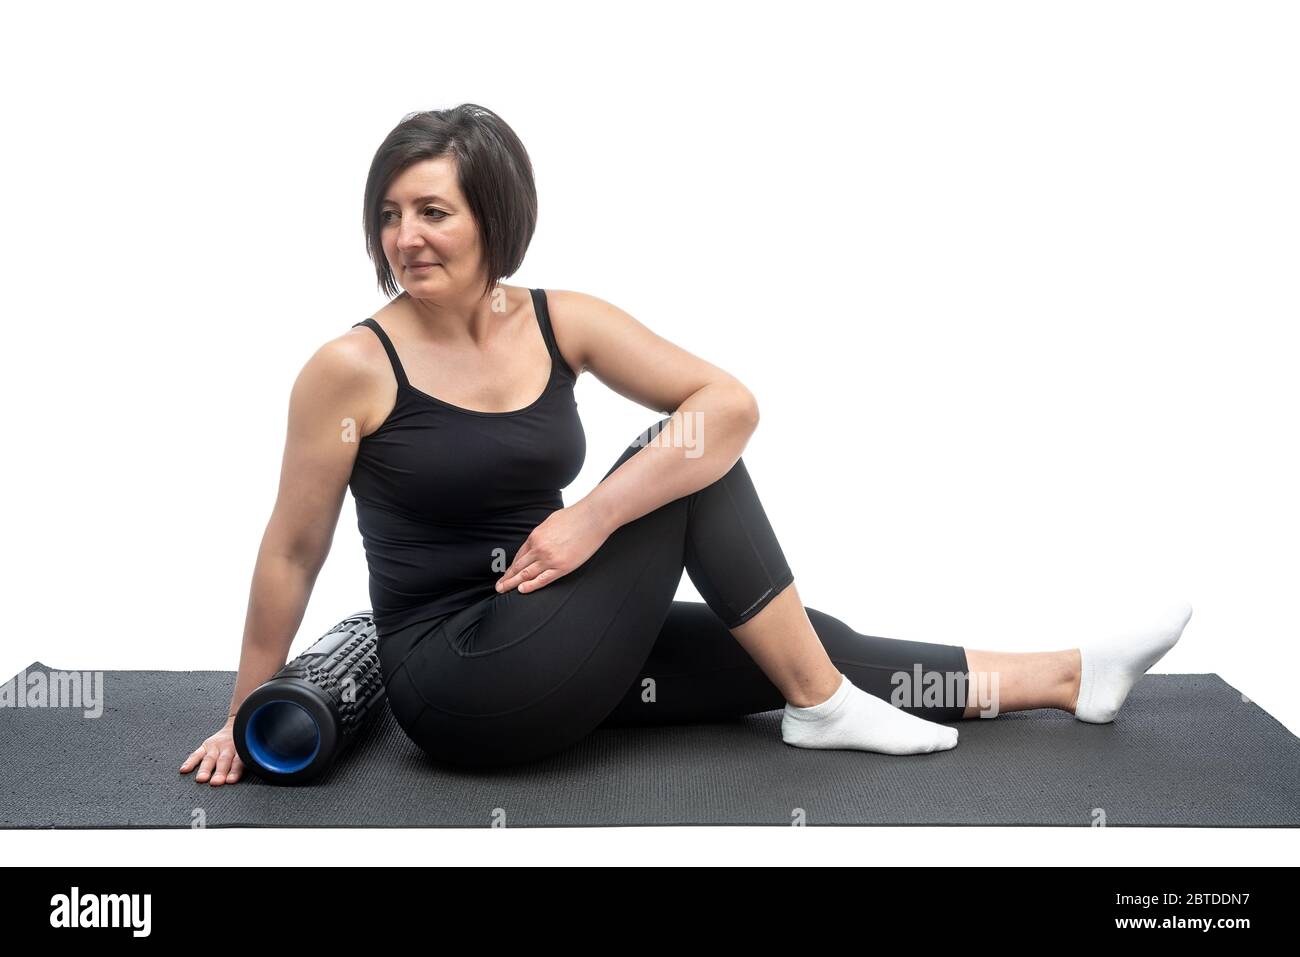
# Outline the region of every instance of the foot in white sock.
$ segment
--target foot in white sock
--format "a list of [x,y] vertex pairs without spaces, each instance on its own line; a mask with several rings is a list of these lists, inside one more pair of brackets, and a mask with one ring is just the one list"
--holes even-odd
[[859,688],[841,673],[842,682],[836,692],[825,702],[807,708],[797,708],[787,702],[782,720],[781,730],[783,742],[800,748],[862,750],[897,755],[923,753],[949,749],[956,746],[959,737],[956,729],[914,716]]
[[1080,646],[1081,668],[1079,692],[1074,713],[1077,719],[1092,723],[1107,723],[1113,720],[1125,701],[1134,683],[1177,643],[1192,613],[1192,607],[1184,601],[1170,607],[1152,623],[1143,627],[1129,629],[1118,635],[1092,641]]

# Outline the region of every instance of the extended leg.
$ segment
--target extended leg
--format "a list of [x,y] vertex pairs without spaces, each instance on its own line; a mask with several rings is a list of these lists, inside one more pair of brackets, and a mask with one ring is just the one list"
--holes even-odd
[[[645,663],[606,724],[631,725],[717,720],[782,708],[797,690],[802,676],[821,669],[820,658],[837,679],[846,676],[857,687],[909,714],[932,721],[948,721],[962,718],[967,666],[963,649],[959,646],[883,638],[859,633],[834,616],[800,603],[796,586],[792,582],[761,613],[735,629],[728,629],[705,604],[676,600]],[[802,620],[806,635],[797,625],[781,628],[781,623],[791,617]],[[837,689],[832,688],[820,700],[828,699]],[[764,638],[765,629],[776,637]]]
[[[944,721],[1044,708],[1065,709],[1085,721],[1111,721],[1135,679],[1176,643],[1192,612],[1183,602],[1146,625],[1126,629],[1117,637],[1106,635],[1079,648],[1048,652],[1004,652],[862,635],[819,609],[801,607],[793,584],[744,625],[729,631],[705,604],[676,601],[640,674],[606,723],[612,726],[717,720],[776,709],[800,696],[825,699],[822,674],[846,675],[855,685],[919,717]],[[932,675],[930,697],[908,701],[906,675]],[[1084,652],[1090,652],[1090,682],[1083,682]]]

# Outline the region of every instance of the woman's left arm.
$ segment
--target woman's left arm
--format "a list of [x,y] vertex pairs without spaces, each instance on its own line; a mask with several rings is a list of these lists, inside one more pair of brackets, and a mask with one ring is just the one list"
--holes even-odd
[[548,309],[560,350],[577,374],[587,369],[616,393],[671,417],[655,437],[575,504],[552,515],[537,528],[499,580],[498,590],[533,591],[583,563],[615,529],[669,502],[708,486],[731,470],[757,427],[760,415],[755,397],[736,377],[659,336],[624,311],[596,297],[567,290],[547,290]]
[[547,293],[558,341],[565,341],[579,363],[577,370],[588,369],[614,392],[671,417],[654,439],[601,482],[577,504],[592,510],[608,533],[666,503],[699,490],[725,475],[740,457],[759,420],[758,400],[735,376],[659,336],[622,309],[596,297],[566,290]]

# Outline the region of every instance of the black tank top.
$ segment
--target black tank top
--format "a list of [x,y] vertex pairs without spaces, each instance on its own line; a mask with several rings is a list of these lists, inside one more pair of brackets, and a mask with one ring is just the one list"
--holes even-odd
[[526,408],[504,412],[482,412],[452,405],[412,387],[391,341],[373,316],[353,325],[368,325],[380,339],[392,364],[398,385],[395,407],[378,429],[361,438],[350,481],[369,571],[369,592],[378,632],[382,635],[414,623],[441,618],[495,593],[494,585],[530,532],[552,512],[564,507],[560,491],[576,478],[585,461],[586,441],[573,390],[576,376],[556,346],[543,289],[530,289],[534,312],[551,357],[551,373],[543,393]]

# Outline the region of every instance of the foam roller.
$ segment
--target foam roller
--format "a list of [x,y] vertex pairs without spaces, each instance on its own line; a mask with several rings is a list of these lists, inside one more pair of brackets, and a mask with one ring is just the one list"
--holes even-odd
[[351,746],[372,717],[384,706],[385,691],[379,668],[376,627],[370,609],[345,618],[246,697],[237,712],[233,732],[236,749],[245,766],[270,783],[301,784],[320,776]]

